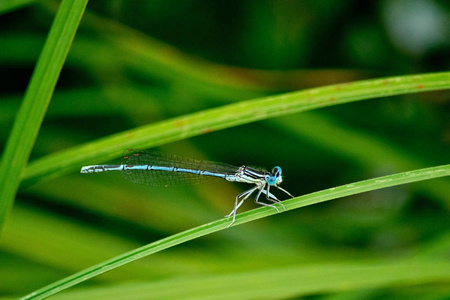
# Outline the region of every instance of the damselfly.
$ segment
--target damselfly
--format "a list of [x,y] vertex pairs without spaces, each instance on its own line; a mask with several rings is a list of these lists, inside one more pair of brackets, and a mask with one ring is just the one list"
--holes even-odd
[[238,195],[235,200],[234,209],[226,217],[234,217],[228,227],[234,224],[237,210],[250,195],[256,191],[255,203],[273,208],[280,212],[276,206],[259,201],[260,195],[265,194],[267,200],[275,204],[279,204],[285,209],[283,205],[270,191],[270,187],[274,187],[293,197],[289,192],[279,186],[282,181],[282,172],[281,168],[277,166],[273,168],[272,172],[254,168],[243,165],[239,167],[221,163],[182,158],[178,156],[158,153],[147,151],[139,151],[128,149],[123,161],[118,165],[94,165],[82,167],[81,173],[93,173],[111,171],[120,171],[123,178],[132,182],[152,186],[161,186],[165,187],[170,186],[202,182],[214,177],[222,178],[228,181],[255,184],[254,187]]

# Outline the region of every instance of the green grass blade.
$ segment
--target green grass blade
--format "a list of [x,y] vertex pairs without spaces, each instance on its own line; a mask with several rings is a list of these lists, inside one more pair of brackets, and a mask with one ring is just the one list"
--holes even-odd
[[[144,257],[193,239],[222,230],[227,228],[230,220],[225,218],[179,233],[118,256],[107,261],[91,267],[73,275],[47,286],[35,292],[24,297],[23,299],[42,299],[59,292],[72,286],[116,268]],[[283,202],[284,206],[289,210],[323,202],[342,197],[393,186],[436,178],[450,175],[450,164],[441,166],[400,173],[354,183],[325,190],[287,200]],[[243,213],[237,216],[235,225],[241,224],[272,215],[276,213],[273,208],[267,207],[261,207],[257,209]]]
[[16,192],[43,119],[49,103],[58,78],[88,0],[67,0],[62,2],[55,19],[25,95],[24,100],[17,114],[11,133],[7,142],[5,148],[2,158],[0,172],[0,231],[13,204]]
[[351,83],[335,85],[246,101],[200,112],[152,124],[106,137],[102,139],[53,154],[30,163],[24,175],[23,184],[28,185],[43,177],[50,176],[56,176],[78,170],[85,163],[101,163],[119,157],[124,149],[131,147],[142,149],[154,147],[206,133],[231,127],[275,117],[318,108],[376,98],[402,94],[445,89],[450,89],[450,72],[405,76],[362,81]]

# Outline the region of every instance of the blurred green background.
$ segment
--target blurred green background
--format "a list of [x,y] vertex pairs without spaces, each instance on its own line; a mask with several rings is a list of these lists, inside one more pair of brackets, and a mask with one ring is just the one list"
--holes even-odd
[[[450,2],[419,0],[353,1],[229,1],[167,0],[133,1],[90,1],[72,46],[29,161],[132,128],[207,109],[273,94],[365,79],[450,70]],[[419,270],[421,262],[448,255],[450,250],[449,179],[379,190],[280,214],[207,236],[148,257],[93,279],[76,288],[80,291],[137,282],[164,282],[188,277],[263,271],[292,266],[313,266],[408,261],[416,263]],[[163,189],[136,185],[122,180],[119,173],[85,174],[74,173],[22,185],[0,242],[0,296],[21,296],[45,285],[132,249],[170,235],[220,218],[231,211],[235,196],[249,186],[214,180],[207,184]],[[282,187],[297,196],[343,184],[414,169],[448,163],[450,138],[450,92],[438,91],[370,100],[285,116],[205,134],[159,147],[158,151],[238,165],[246,164],[270,169],[276,165],[282,166],[285,176]],[[55,1],[4,1],[0,6],[0,143],[3,148],[58,6]],[[406,298],[443,299],[450,293],[449,282],[436,277],[425,281],[392,282],[364,286],[352,285],[330,289],[319,289],[279,298],[334,299],[391,299]],[[251,210],[255,205],[250,199],[239,211]],[[328,280],[324,272],[320,280]]]

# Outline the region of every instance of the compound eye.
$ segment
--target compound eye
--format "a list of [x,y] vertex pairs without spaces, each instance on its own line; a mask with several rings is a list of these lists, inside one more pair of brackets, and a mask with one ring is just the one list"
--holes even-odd
[[281,172],[282,172],[280,167],[277,166],[273,168],[272,173],[267,179],[268,184],[273,186],[281,183],[282,181]]
[[279,166],[275,166],[277,167],[274,167],[272,172],[273,174],[273,176],[277,177],[281,176],[282,172],[281,168]]

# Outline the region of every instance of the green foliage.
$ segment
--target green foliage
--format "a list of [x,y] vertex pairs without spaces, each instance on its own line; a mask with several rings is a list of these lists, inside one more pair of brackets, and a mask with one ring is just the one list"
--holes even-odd
[[[85,1],[36,2],[20,0],[0,3],[0,14],[5,21],[0,38],[0,68],[4,68],[0,101],[3,152],[0,175],[0,219],[5,225],[0,246],[0,295],[17,296],[39,299],[52,295],[65,299],[149,299],[280,299],[310,296],[317,298],[442,298],[449,294],[450,269],[446,256],[450,248],[449,225],[448,105],[450,81],[448,45],[435,34],[421,37],[428,43],[418,43],[420,32],[408,39],[394,39],[397,24],[390,21],[398,6],[386,3],[364,9],[325,2],[254,2],[200,5],[194,1],[94,1],[83,15]],[[230,219],[220,217],[231,211],[235,196],[247,186],[217,181],[208,184],[167,189],[150,188],[123,182],[116,173],[79,175],[80,166],[118,160],[123,150],[131,147],[142,149],[160,147],[160,151],[225,162],[236,165],[281,166],[285,175],[282,187],[299,197],[283,201],[286,211],[280,214],[270,207],[255,208],[251,200],[243,205],[233,227],[227,230]],[[446,32],[435,22],[429,22],[434,32]],[[417,13],[428,8],[423,6],[403,13]],[[435,21],[443,16],[434,6]],[[25,72],[35,69],[29,83]],[[71,46],[80,19],[80,27]]]

